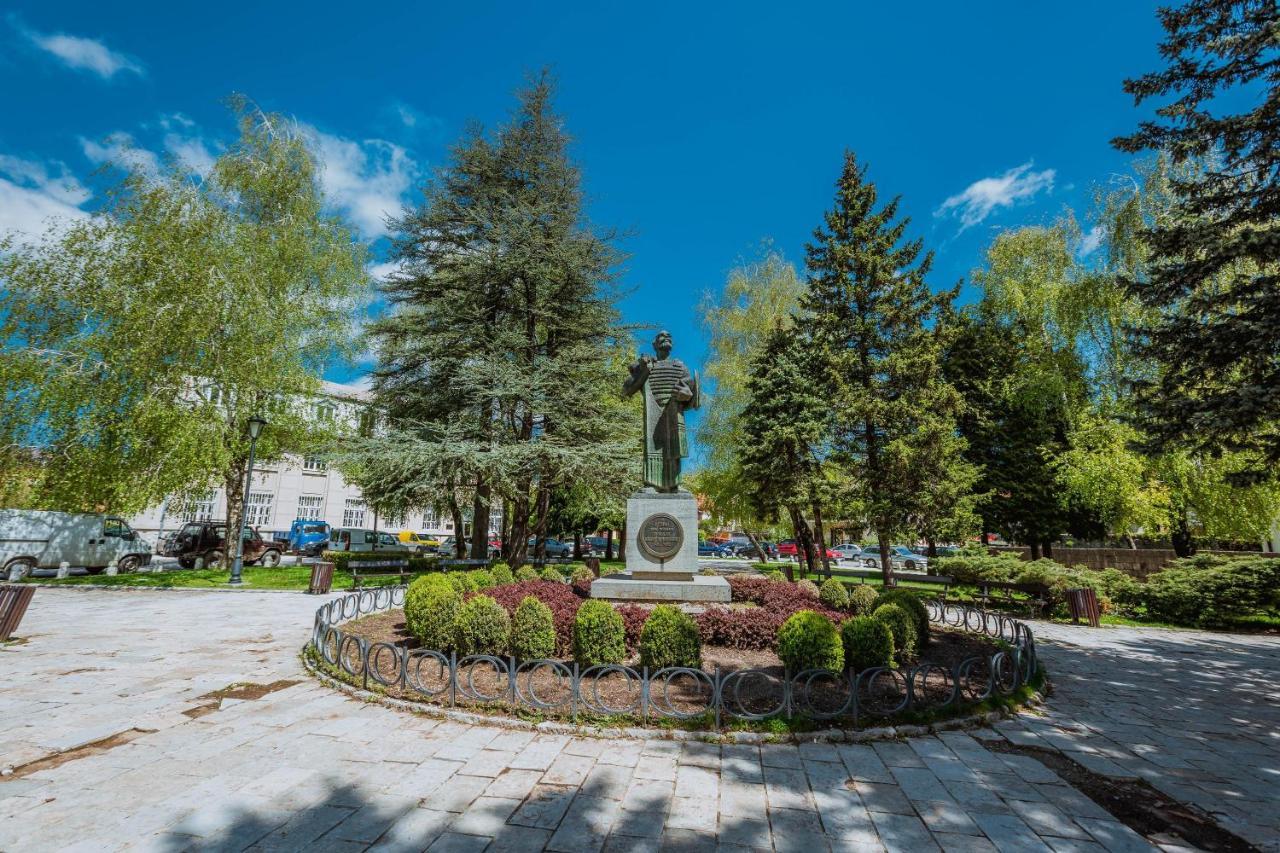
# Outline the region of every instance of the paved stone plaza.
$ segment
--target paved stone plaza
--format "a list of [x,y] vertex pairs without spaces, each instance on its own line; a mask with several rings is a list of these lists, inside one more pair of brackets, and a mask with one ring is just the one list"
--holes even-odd
[[[988,751],[980,738],[1059,749],[1100,774],[1144,778],[1170,797],[1212,811],[1222,825],[1263,849],[1280,850],[1280,640],[1178,631],[1035,627],[1056,689],[1043,715],[1024,715],[993,730],[870,744],[747,747],[576,738],[434,720],[355,701],[307,679],[297,658],[319,599],[298,594],[41,590],[19,632],[28,642],[0,649],[0,768],[22,765],[119,734],[102,749],[36,772],[20,771],[0,781],[0,851],[145,849],[378,850],[799,850],[1145,850],[1153,847],[1032,757]],[[255,699],[199,700],[202,695],[239,683],[269,684],[285,679],[300,682]]]

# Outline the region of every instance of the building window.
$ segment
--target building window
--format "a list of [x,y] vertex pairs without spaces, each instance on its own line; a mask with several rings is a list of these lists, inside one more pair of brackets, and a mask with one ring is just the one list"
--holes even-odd
[[316,420],[321,423],[330,423],[335,419],[336,411],[335,407],[331,404],[326,402],[316,404],[314,411]]
[[364,500],[347,499],[345,503],[343,518],[343,527],[363,528],[365,521],[365,512],[366,506]]
[[439,518],[434,510],[429,510],[424,513],[422,520],[422,530],[435,530],[439,524]]
[[274,499],[274,494],[263,492],[251,492],[248,497],[246,507],[245,524],[252,526],[270,526]]
[[397,528],[402,529],[406,527],[406,514],[403,512],[390,512],[383,515],[382,520],[384,529],[388,529]]
[[374,433],[376,425],[376,414],[373,409],[366,408],[360,412],[358,425],[359,433],[362,437],[371,437]]
[[319,495],[301,495],[298,499],[297,513],[296,518],[303,520],[323,520],[323,496]]
[[180,506],[178,514],[182,522],[211,521],[212,519],[215,494],[212,490],[201,495],[189,498]]
[[323,472],[327,470],[327,461],[322,457],[315,455],[305,455],[303,459],[303,468],[305,471],[318,472]]

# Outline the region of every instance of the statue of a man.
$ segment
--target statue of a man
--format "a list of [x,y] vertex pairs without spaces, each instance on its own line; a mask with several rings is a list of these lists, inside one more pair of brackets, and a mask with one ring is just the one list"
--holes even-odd
[[661,330],[652,342],[656,357],[644,355],[630,367],[630,376],[623,384],[623,396],[627,397],[643,389],[644,395],[644,485],[659,492],[675,492],[679,490],[681,458],[688,455],[684,415],[685,410],[698,408],[700,404],[697,374],[691,372],[681,361],[670,358],[672,338],[669,332]]

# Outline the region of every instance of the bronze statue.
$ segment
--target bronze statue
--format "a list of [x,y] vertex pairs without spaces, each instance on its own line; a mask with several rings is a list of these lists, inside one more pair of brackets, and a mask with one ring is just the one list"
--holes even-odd
[[652,343],[657,358],[644,355],[630,367],[630,376],[623,384],[623,396],[627,397],[644,388],[644,485],[658,492],[671,493],[679,491],[681,459],[688,455],[684,413],[687,409],[697,409],[700,404],[697,374],[691,372],[681,361],[670,358],[672,339],[668,331],[660,331]]

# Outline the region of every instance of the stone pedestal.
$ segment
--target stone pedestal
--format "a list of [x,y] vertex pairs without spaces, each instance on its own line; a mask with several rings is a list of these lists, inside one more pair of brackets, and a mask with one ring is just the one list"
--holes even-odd
[[592,596],[598,598],[651,601],[694,601],[727,602],[731,599],[729,583],[721,576],[698,576],[698,535],[696,498],[688,492],[664,493],[641,491],[628,499],[625,556],[627,571],[597,579],[592,585]]

